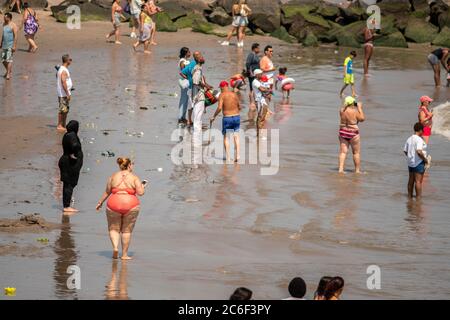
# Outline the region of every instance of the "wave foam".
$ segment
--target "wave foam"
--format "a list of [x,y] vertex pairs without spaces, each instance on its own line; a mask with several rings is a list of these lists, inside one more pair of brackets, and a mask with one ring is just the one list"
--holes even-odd
[[433,109],[433,127],[432,129],[433,133],[442,135],[450,139],[450,102],[448,101],[445,103],[441,104]]

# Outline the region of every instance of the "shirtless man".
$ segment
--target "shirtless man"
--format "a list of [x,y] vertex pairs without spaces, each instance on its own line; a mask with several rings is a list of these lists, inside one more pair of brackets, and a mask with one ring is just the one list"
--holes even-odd
[[228,138],[227,132],[231,132],[233,134],[235,150],[235,160],[236,164],[239,160],[240,148],[239,132],[240,126],[240,112],[241,108],[239,98],[237,94],[230,90],[229,85],[226,81],[222,81],[220,84],[221,93],[219,98],[218,107],[213,116],[210,120],[211,123],[213,123],[218,114],[222,111],[223,115],[222,126],[222,132],[224,136],[224,146],[226,154],[226,161],[229,162],[230,160],[230,144]]
[[349,147],[351,146],[353,154],[353,158],[355,166],[355,173],[360,173],[360,137],[358,123],[365,121],[365,116],[362,107],[362,103],[357,103],[354,97],[349,96],[345,98],[344,106],[340,110],[340,120],[339,139],[340,143],[339,166],[339,173],[344,173],[344,165]]
[[273,49],[271,45],[269,45],[265,47],[264,52],[264,56],[260,61],[260,68],[269,79],[271,79],[274,77],[276,69],[272,61],[273,53]]
[[364,36],[365,40],[364,45],[364,74],[365,76],[369,76],[369,66],[372,55],[373,55],[374,47],[375,29],[371,29],[367,27],[364,30]]

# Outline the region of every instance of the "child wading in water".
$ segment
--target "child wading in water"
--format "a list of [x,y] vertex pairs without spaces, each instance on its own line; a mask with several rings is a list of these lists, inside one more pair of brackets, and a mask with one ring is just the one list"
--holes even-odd
[[279,73],[277,77],[276,76],[275,89],[278,90],[278,85],[280,84],[283,95],[283,98],[289,98],[290,96],[290,92],[294,87],[293,83],[291,82],[283,84],[283,81],[289,78],[286,76],[287,70],[286,66],[281,68],[279,68]]
[[342,99],[344,95],[344,91],[347,87],[349,84],[351,87],[352,93],[352,97],[356,97],[357,95],[354,86],[354,81],[353,64],[353,60],[357,55],[355,51],[351,51],[349,56],[345,59],[344,64],[344,85],[341,90],[340,92],[340,96]]

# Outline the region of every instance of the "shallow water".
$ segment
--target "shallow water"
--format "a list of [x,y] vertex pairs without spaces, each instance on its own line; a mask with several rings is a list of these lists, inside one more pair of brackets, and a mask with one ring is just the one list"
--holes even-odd
[[[20,245],[44,246],[34,255],[0,255],[0,285],[17,287],[17,299],[141,299],[226,299],[236,286],[247,286],[253,290],[255,299],[279,299],[287,296],[287,284],[292,277],[300,275],[307,281],[309,299],[322,275],[341,275],[347,281],[343,299],[450,299],[449,261],[450,221],[448,217],[450,182],[449,139],[437,134],[431,137],[430,150],[434,165],[425,181],[423,202],[408,201],[406,197],[407,170],[402,148],[417,118],[417,100],[423,93],[434,97],[437,105],[449,100],[450,89],[435,91],[425,53],[417,50],[376,49],[370,78],[362,80],[360,59],[355,62],[357,87],[368,119],[361,126],[363,175],[353,175],[351,159],[347,159],[348,174],[337,175],[339,89],[341,85],[341,65],[348,50],[341,48],[295,49],[276,45],[274,63],[287,66],[289,75],[297,80],[290,104],[280,104],[280,96],[275,96],[275,114],[267,126],[280,131],[280,170],[275,176],[261,176],[258,165],[203,165],[196,169],[172,164],[170,154],[175,142],[169,138],[176,127],[178,98],[168,95],[178,91],[175,53],[182,44],[201,50],[207,59],[205,71],[208,82],[215,85],[225,77],[241,70],[248,49],[217,47],[217,39],[184,33],[180,41],[168,41],[169,34],[161,34],[160,44],[150,57],[133,54],[128,46],[117,48],[110,45],[80,46],[70,50],[75,62],[70,70],[76,87],[70,117],[80,120],[85,158],[83,172],[74,196],[81,213],[61,220],[57,163],[60,137],[55,134],[54,151],[32,159],[35,170],[24,168],[25,159],[17,160],[17,167],[0,172],[5,191],[0,196],[0,217],[11,217],[17,212],[39,212],[51,221],[62,221],[64,227],[47,235],[50,241],[48,245],[37,244],[33,234],[0,235],[1,244],[16,242]],[[112,261],[104,214],[94,210],[108,176],[116,170],[115,159],[100,156],[107,149],[118,155],[135,155],[137,175],[150,180],[150,187],[142,200],[142,209],[130,248],[135,260],[126,263]],[[4,116],[41,114],[53,117],[55,107],[53,65],[58,63],[59,52],[18,57],[17,73],[29,75],[28,81],[16,77],[8,86],[1,82],[0,112]],[[382,271],[381,290],[368,290],[366,268],[377,264]],[[68,265],[78,265],[81,269],[81,290],[69,290],[66,285]],[[126,130],[145,133],[141,138],[126,135]],[[248,108],[241,113],[244,121],[247,116]],[[101,130],[112,129],[107,136]],[[151,90],[166,94],[150,94]],[[211,108],[204,121],[213,113]]]

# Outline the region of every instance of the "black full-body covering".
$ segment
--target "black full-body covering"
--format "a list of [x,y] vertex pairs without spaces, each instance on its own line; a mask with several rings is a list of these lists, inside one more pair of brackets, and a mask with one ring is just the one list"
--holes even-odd
[[83,162],[83,154],[80,140],[78,136],[79,123],[72,119],[66,126],[67,131],[64,135],[62,140],[63,154],[59,160],[60,175],[60,179],[63,183],[63,202],[64,208],[70,207],[70,204],[74,187],[78,184],[79,177]]

